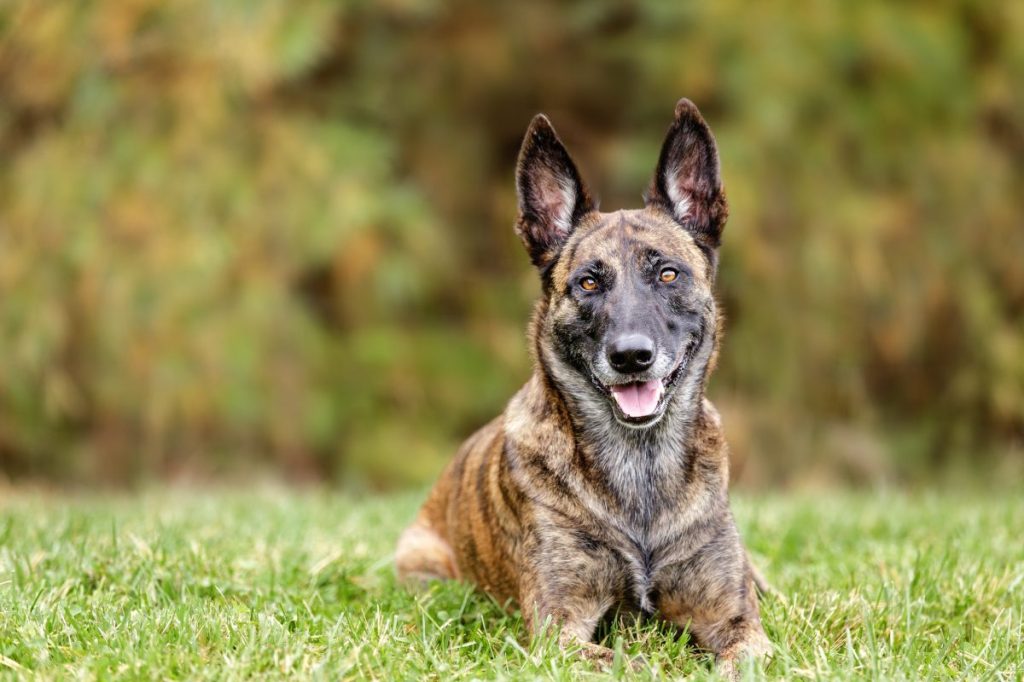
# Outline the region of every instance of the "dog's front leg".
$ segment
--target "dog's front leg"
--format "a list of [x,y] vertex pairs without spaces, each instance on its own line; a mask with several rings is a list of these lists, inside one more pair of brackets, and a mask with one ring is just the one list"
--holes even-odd
[[762,659],[771,653],[772,647],[762,627],[753,572],[730,521],[725,528],[684,562],[664,567],[660,573],[657,588],[658,596],[656,607],[662,617],[689,631],[699,645],[715,654],[719,673],[728,679],[738,679],[742,659]]
[[664,600],[659,610],[664,617],[692,634],[699,646],[716,654],[716,669],[725,679],[736,680],[740,678],[740,665],[744,659],[762,660],[772,652],[772,646],[764,632],[757,610],[737,606],[730,597],[712,602],[697,602],[697,606],[670,597]]
[[560,647],[578,649],[583,657],[603,665],[611,665],[614,655],[612,649],[591,642],[598,623],[616,600],[621,589],[620,580],[614,571],[613,556],[600,550],[581,551],[578,545],[579,540],[570,533],[549,526],[530,537],[525,554],[527,558],[520,580],[520,604],[530,636],[535,638],[547,627],[557,628]]
[[611,606],[612,600],[610,596],[581,589],[579,585],[572,585],[569,575],[563,580],[551,580],[550,571],[539,571],[544,578],[536,575],[525,581],[523,597],[521,601],[523,614],[530,637],[535,638],[550,627],[558,631],[558,643],[562,649],[579,649],[583,658],[594,661],[603,666],[611,666],[615,653],[609,648],[595,644],[591,641],[599,621]]

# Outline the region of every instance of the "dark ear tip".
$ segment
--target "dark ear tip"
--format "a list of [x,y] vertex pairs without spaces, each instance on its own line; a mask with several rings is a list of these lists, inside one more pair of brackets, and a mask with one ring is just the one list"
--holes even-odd
[[550,121],[544,113],[539,113],[534,116],[529,125],[527,131],[527,136],[539,135],[555,137],[556,134]]
[[519,155],[520,168],[527,158],[545,150],[549,151],[562,146],[557,134],[547,116],[543,114],[538,114],[532,119],[524,136]]
[[686,119],[690,119],[703,120],[698,108],[690,99],[683,97],[676,103],[674,115],[676,120],[679,121]]

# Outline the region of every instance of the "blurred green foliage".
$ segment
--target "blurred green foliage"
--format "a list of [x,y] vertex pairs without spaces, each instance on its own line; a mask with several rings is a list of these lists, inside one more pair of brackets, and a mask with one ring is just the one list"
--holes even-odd
[[739,462],[748,462],[756,481],[839,475],[856,479],[933,470],[962,453],[989,465],[1021,457],[1024,395],[1024,4],[1012,2],[689,2],[483,3],[459,1],[114,0],[68,3],[20,1],[0,4],[0,475],[111,482],[277,469],[289,476],[390,483],[425,479],[436,471],[459,439],[497,413],[530,370],[522,331],[538,286],[511,229],[514,212],[513,163],[524,126],[537,110],[549,113],[608,209],[638,205],[677,97],[696,101],[717,134],[731,207],[718,286],[730,322],[712,394],[721,405]]

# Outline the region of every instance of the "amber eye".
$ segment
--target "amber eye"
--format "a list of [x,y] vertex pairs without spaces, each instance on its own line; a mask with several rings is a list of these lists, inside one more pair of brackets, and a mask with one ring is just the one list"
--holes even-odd
[[662,283],[670,283],[676,280],[678,276],[678,271],[672,268],[665,268],[660,272],[659,279]]
[[592,277],[588,276],[580,279],[580,287],[586,291],[595,291],[598,286],[596,279]]

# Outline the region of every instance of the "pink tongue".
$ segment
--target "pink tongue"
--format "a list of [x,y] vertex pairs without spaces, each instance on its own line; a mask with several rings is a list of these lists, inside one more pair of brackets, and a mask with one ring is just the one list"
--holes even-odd
[[645,382],[620,385],[610,387],[611,392],[621,410],[628,416],[633,418],[649,416],[655,411],[662,392],[662,385],[659,379]]

